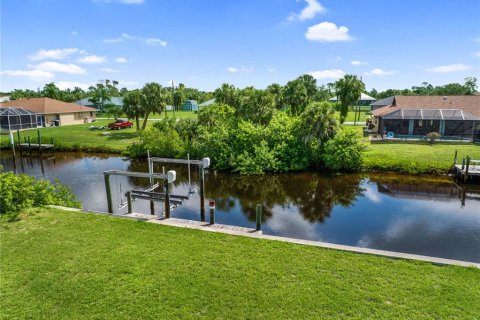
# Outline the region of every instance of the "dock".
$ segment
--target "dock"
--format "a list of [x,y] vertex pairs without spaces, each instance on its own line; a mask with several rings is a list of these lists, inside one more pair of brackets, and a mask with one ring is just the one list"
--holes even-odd
[[480,160],[474,160],[467,156],[467,157],[463,159],[461,164],[454,163],[453,167],[455,170],[456,175],[463,179],[463,181],[465,181],[470,177],[476,177],[480,176]]

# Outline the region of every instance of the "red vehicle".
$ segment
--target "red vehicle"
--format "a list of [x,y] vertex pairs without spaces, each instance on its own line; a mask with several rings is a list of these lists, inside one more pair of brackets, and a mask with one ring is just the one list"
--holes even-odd
[[118,130],[126,128],[132,128],[133,126],[133,122],[132,122],[127,119],[120,119],[120,118],[115,121],[116,122],[110,123],[108,124],[108,128],[112,130],[116,129]]

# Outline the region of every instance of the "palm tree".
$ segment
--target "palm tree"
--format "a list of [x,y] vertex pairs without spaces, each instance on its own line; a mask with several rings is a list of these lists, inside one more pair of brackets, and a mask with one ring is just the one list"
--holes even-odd
[[42,91],[44,96],[53,99],[60,100],[62,95],[60,90],[53,82],[51,83],[45,84],[45,85]]
[[167,105],[170,96],[168,90],[157,83],[152,82],[150,83],[146,83],[142,89],[141,92],[140,104],[143,110],[144,117],[144,121],[142,125],[142,131],[146,128],[147,121],[150,113],[156,112],[160,114],[164,111],[166,105]]
[[300,116],[302,129],[303,141],[307,144],[313,141],[316,141],[321,144],[335,135],[338,129],[338,125],[335,116],[335,111],[330,102],[323,101],[325,102],[315,102],[309,105]]
[[123,104],[123,110],[127,116],[131,119],[135,119],[136,125],[136,130],[139,131],[140,127],[139,123],[139,119],[143,114],[143,110],[140,104],[141,102],[141,94],[140,90],[133,90],[128,92],[124,95]]
[[340,122],[343,123],[348,113],[348,107],[356,102],[360,99],[362,93],[365,89],[365,85],[361,79],[358,79],[356,75],[347,74],[341,79],[337,80],[334,84],[336,94],[337,98],[341,102],[340,113]]

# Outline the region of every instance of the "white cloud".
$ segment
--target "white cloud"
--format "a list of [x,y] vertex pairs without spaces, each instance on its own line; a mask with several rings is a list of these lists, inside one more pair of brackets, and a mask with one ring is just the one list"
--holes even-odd
[[111,39],[103,39],[102,42],[109,44],[118,43],[123,41],[123,39],[121,38],[115,38]]
[[68,81],[58,81],[60,82],[55,82],[56,85],[59,89],[64,90],[69,89],[73,89],[76,87],[78,87],[84,90],[87,90],[92,84],[76,82]]
[[277,71],[275,68],[270,68],[269,67],[268,72],[273,73]]
[[364,75],[367,76],[382,76],[391,75],[396,73],[397,72],[393,70],[387,71],[382,69],[376,68],[375,68],[368,72],[365,72]]
[[78,34],[78,32],[77,31],[73,31],[69,34],[72,36],[77,36]]
[[327,70],[323,70],[313,71],[308,74],[314,77],[314,78],[318,80],[325,79],[337,79],[342,78],[345,74],[346,73],[342,70],[338,69],[331,69]]
[[114,73],[119,72],[118,70],[110,68],[100,68],[99,70],[103,72],[110,73]]
[[128,62],[128,60],[126,58],[122,57],[117,57],[115,60],[116,63],[118,63],[122,64]]
[[136,38],[126,33],[123,33],[122,36],[123,37],[127,39],[134,39]]
[[72,74],[79,74],[83,75],[86,74],[86,70],[77,65],[73,64],[65,64],[51,61],[47,61],[34,66],[28,66],[40,70],[54,73],[56,72]]
[[476,52],[474,55],[477,57],[480,57],[480,52]]
[[243,72],[252,72],[254,69],[254,67],[250,66],[251,67],[247,67],[241,66],[243,67],[231,67],[227,68],[228,71],[232,73]]
[[77,59],[77,62],[87,64],[99,64],[103,63],[107,61],[106,57],[102,56],[90,55],[88,55]]
[[456,63],[458,64],[443,65],[428,69],[426,71],[437,73],[446,73],[462,71],[468,70],[472,68],[473,67],[460,63]]
[[55,49],[49,50],[41,49],[36,53],[35,54],[28,57],[29,59],[34,61],[50,59],[61,60],[78,51],[78,49],[76,48],[67,48],[63,49]]
[[307,4],[307,6],[298,14],[293,13],[289,15],[286,20],[293,21],[297,19],[301,21],[302,21],[314,18],[318,13],[323,13],[326,9],[316,0],[304,0]]
[[34,70],[7,70],[0,72],[1,75],[5,75],[13,77],[24,77],[34,81],[43,81],[53,79],[55,75],[52,73],[47,71],[36,69],[32,69]]
[[306,39],[313,41],[325,42],[344,41],[349,41],[354,39],[348,34],[349,29],[347,27],[343,26],[338,27],[336,24],[329,22],[322,22],[312,26],[308,28],[305,34]]
[[167,46],[167,42],[157,38],[148,38],[144,41],[147,45],[154,46],[158,46],[165,47]]
[[144,0],[93,0],[93,2],[98,3],[110,3],[114,2],[124,4],[143,4],[144,2]]
[[368,65],[368,63],[366,62],[361,61],[357,60],[353,60],[352,62],[351,60],[351,64],[356,66],[363,65]]

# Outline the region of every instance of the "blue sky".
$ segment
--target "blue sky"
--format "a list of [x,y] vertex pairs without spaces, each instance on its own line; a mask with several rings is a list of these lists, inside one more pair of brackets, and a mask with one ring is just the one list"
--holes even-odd
[[85,88],[101,79],[114,79],[120,81],[122,87],[136,88],[151,80],[166,86],[171,79],[204,90],[213,90],[225,81],[240,87],[252,85],[262,89],[273,82],[282,84],[304,73],[311,73],[322,84],[334,81],[347,72],[361,76],[369,89],[405,88],[420,84],[424,81],[437,85],[453,82],[462,82],[466,76],[480,77],[480,0],[424,0],[420,1],[350,0],[246,0],[239,1],[187,0],[168,1],[154,0],[21,0],[3,0],[1,4],[1,91],[7,91],[16,88],[37,88],[52,81],[63,88],[77,85]]

